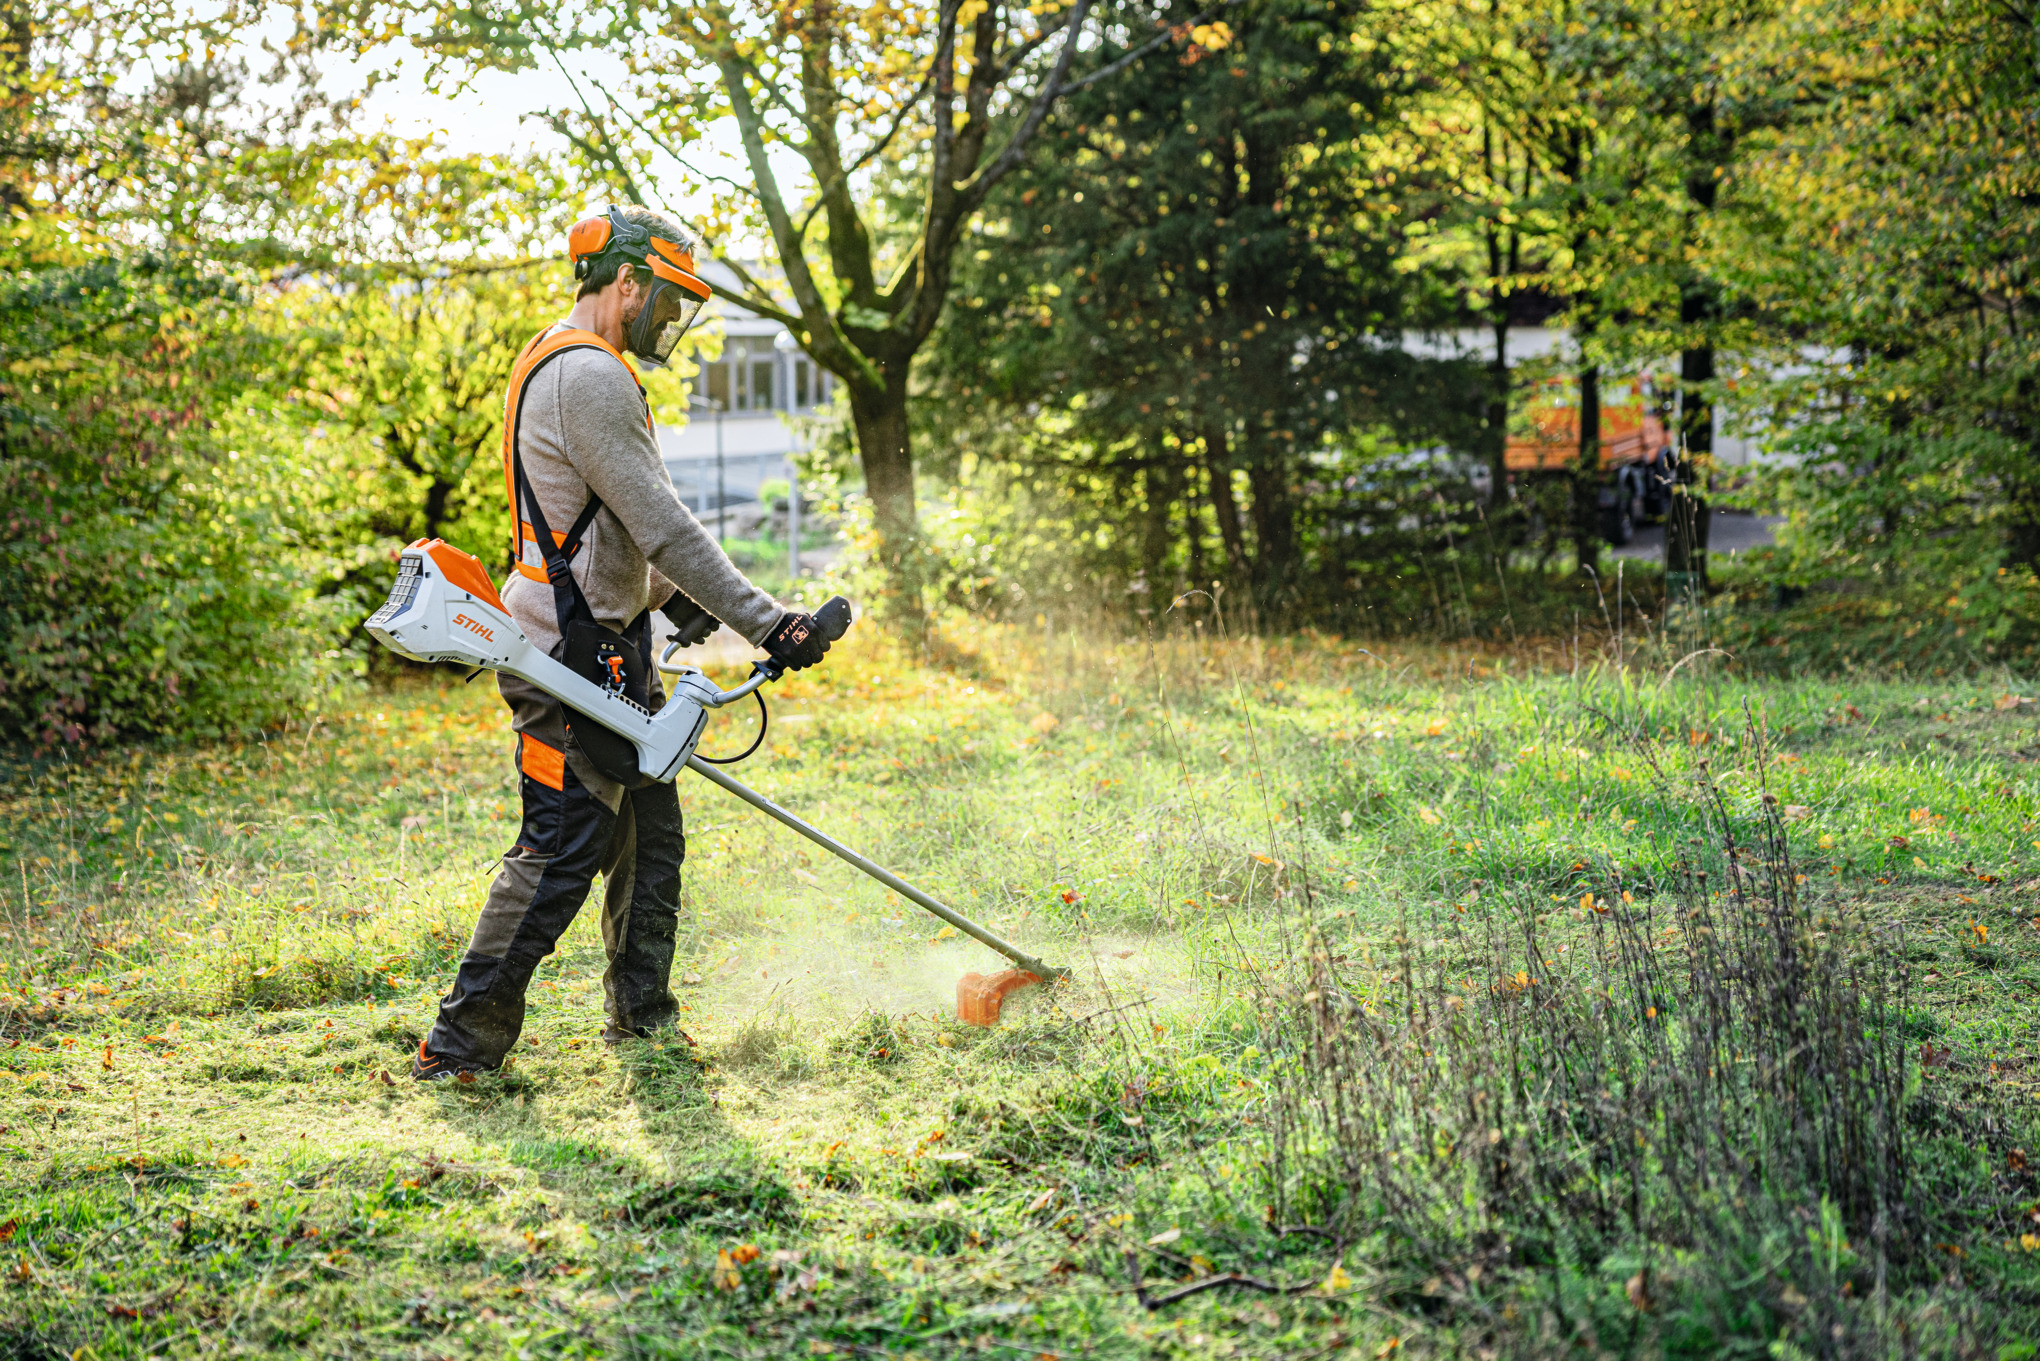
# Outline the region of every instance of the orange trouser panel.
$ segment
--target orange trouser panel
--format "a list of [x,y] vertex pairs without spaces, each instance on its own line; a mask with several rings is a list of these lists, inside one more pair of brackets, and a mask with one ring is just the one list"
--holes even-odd
[[520,735],[518,766],[521,772],[538,783],[554,790],[562,790],[564,786],[564,752],[546,745],[526,733]]

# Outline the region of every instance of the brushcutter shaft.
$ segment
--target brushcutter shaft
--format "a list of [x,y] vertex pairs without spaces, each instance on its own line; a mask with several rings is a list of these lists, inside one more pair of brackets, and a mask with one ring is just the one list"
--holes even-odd
[[960,914],[711,765],[691,756],[687,763],[689,768],[855,867],[952,926],[1013,961],[1017,966],[1049,982],[1071,977],[1069,969],[1047,965]]

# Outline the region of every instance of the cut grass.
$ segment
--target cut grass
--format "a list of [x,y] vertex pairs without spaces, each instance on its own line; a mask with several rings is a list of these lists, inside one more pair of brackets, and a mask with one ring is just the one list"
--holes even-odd
[[[1503,656],[1416,652],[1385,663],[1327,641],[1075,645],[989,630],[955,639],[944,667],[914,665],[875,634],[775,688],[773,742],[738,774],[942,897],[1085,975],[1064,998],[1027,1000],[998,1032],[969,1032],[950,1019],[955,978],[992,958],[697,781],[682,784],[690,831],[680,991],[695,1044],[600,1044],[600,936],[584,918],[541,969],[514,1064],[471,1084],[413,1085],[407,1066],[516,818],[499,705],[483,687],[423,684],[340,703],[315,726],[229,747],[133,750],[11,769],[0,800],[7,927],[0,943],[0,1254],[0,1339],[18,1355],[389,1354],[1257,1355],[1538,1352],[1541,1321],[1471,1329],[1403,1266],[1303,1234],[1270,1237],[1252,1205],[1270,1089],[1259,993],[1298,928],[1316,929],[1359,1005],[1392,997],[1408,935],[1439,919],[1540,917],[1553,948],[1581,930],[1582,899],[1655,901],[1701,851],[1700,764],[1737,817],[1775,796],[1808,890],[1906,930],[1914,981],[1905,1033],[1929,1057],[1923,1076],[2008,1130],[2024,1130],[2039,1075],[2026,1016],[2040,983],[2035,712],[2010,678],[1915,686],[1539,672]],[[2003,1328],[2022,1327],[2019,1238],[1966,1243],[1980,1298],[1999,1289]],[[1232,1270],[1259,1280],[1144,1309],[1131,1269],[1150,1297]],[[1503,959],[1470,946],[1454,966],[1491,981]],[[741,747],[748,717],[713,724],[710,751]],[[1635,1350],[1669,1345],[1638,1313]]]

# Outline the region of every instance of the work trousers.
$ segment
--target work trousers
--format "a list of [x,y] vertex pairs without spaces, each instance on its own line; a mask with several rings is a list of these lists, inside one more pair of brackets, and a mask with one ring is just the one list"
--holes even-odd
[[[576,749],[557,700],[524,682],[503,674],[499,685],[512,710],[523,817],[516,845],[505,855],[453,984],[425,1041],[425,1050],[465,1065],[496,1068],[522,1033],[528,981],[581,909],[599,872],[605,880],[602,927],[608,962],[604,984],[610,1036],[641,1035],[676,1021],[679,1006],[670,989],[685,845],[677,791],[671,782],[627,790],[595,769]],[[653,710],[663,702],[654,680]]]

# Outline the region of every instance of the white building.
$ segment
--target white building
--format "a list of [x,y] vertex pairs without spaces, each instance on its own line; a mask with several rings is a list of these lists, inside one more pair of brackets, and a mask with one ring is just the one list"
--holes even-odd
[[[791,454],[800,444],[798,418],[815,416],[832,398],[835,380],[801,350],[787,327],[715,298],[703,310],[720,319],[725,338],[720,358],[704,363],[693,385],[691,418],[685,426],[661,426],[658,432],[666,466],[683,501],[713,527],[715,508],[755,501],[763,482],[793,478]],[[705,271],[719,284],[734,285],[735,279],[709,262]]]

